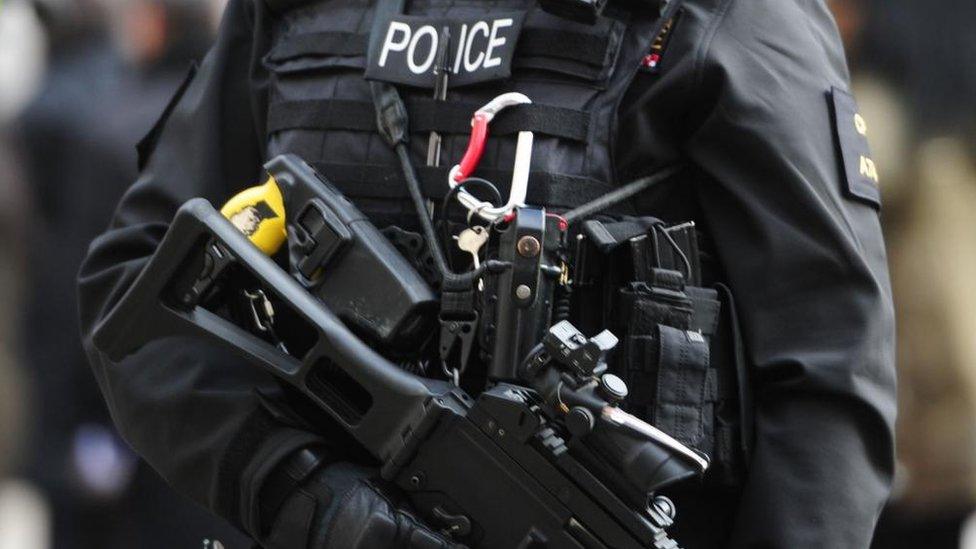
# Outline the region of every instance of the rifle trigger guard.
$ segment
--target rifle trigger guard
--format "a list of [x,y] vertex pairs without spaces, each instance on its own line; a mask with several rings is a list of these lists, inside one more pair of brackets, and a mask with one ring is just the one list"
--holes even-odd
[[471,316],[465,319],[447,319],[442,316],[439,320],[441,327],[439,352],[442,362],[447,370],[447,362],[459,347],[457,371],[463,372],[469,361],[479,319],[477,311],[471,311]]

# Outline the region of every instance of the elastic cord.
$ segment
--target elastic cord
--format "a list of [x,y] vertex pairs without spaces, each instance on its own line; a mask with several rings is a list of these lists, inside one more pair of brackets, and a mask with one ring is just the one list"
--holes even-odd
[[395,145],[395,151],[399,159],[406,183],[420,223],[425,238],[429,244],[430,251],[438,270],[445,279],[452,273],[447,263],[425,204],[416,170],[409,156],[409,152],[405,144],[401,142]]
[[[691,264],[687,256],[671,235],[660,225],[655,225],[655,229],[668,241],[672,248],[680,258],[682,260],[685,271],[685,275],[686,281],[690,281],[692,270]],[[658,264],[660,264],[660,259],[658,259]]]
[[427,210],[426,203],[421,191],[418,177],[406,146],[403,142],[399,142],[394,147],[400,162],[410,195],[424,235],[435,264],[443,279],[443,287],[448,288],[454,288],[467,286],[473,284],[485,271],[498,272],[508,267],[507,263],[495,261],[486,261],[478,269],[461,274],[454,273],[447,264],[444,253],[437,238],[436,232]]
[[564,214],[565,221],[569,224],[580,221],[604,210],[612,207],[672,177],[683,169],[684,165],[670,165],[646,177],[641,178],[625,185],[592,201],[575,208]]

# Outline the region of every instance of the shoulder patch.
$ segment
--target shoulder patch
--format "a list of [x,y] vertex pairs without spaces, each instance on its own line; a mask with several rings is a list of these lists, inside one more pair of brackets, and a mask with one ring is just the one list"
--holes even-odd
[[831,91],[836,138],[842,160],[845,181],[844,191],[850,197],[870,204],[880,209],[880,184],[877,167],[872,157],[868,141],[868,124],[860,113],[855,98],[848,92],[835,87]]

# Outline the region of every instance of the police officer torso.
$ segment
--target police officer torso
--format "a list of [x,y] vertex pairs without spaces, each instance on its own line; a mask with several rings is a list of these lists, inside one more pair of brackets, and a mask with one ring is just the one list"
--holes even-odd
[[[492,122],[489,140],[476,175],[492,181],[507,197],[518,132],[533,131],[534,145],[526,203],[561,211],[586,203],[625,183],[614,161],[619,106],[638,72],[653,71],[659,59],[662,26],[656,9],[613,6],[592,25],[556,17],[527,0],[472,1],[416,0],[387,22],[375,23],[373,4],[354,0],[327,0],[283,10],[273,27],[272,47],[263,60],[271,76],[267,124],[267,158],[286,153],[298,154],[328,178],[380,227],[417,224],[396,156],[378,132],[369,80],[395,83],[408,108],[412,158],[427,159],[430,132],[441,134],[440,166],[417,165],[425,194],[437,203],[448,193],[448,169],[462,158],[468,143],[473,112],[499,94],[519,91],[533,101],[504,111]],[[575,308],[579,323],[591,330],[611,327],[622,339],[613,368],[631,385],[630,408],[714,459],[710,482],[728,486],[741,481],[740,394],[741,360],[737,364],[730,294],[713,280],[702,281],[695,227],[664,234],[659,226],[637,217],[608,217],[588,226],[585,237],[600,241],[594,263],[614,266],[590,274],[599,288],[579,291]],[[451,69],[446,101],[433,98],[439,63]],[[446,54],[438,58],[447,27],[450,36]],[[650,213],[617,208],[632,215]],[[658,261],[637,265],[652,255]]]

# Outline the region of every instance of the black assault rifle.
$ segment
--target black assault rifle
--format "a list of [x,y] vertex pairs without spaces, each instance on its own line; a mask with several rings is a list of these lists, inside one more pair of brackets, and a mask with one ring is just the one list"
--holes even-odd
[[[430,328],[433,295],[406,260],[339,192],[297,157],[283,155],[265,166],[285,196],[292,272],[285,272],[204,199],[189,200],[178,212],[157,251],[139,277],[95,332],[95,344],[113,360],[120,360],[154,339],[181,334],[219,340],[249,361],[290,384],[320,406],[383,463],[381,474],[405,490],[413,504],[430,523],[471,547],[510,548],[676,548],[665,532],[675,513],[668,499],[653,494],[663,486],[702,473],[708,461],[662,432],[616,407],[626,388],[619,379],[606,374],[606,356],[617,340],[609,331],[587,339],[567,321],[545,328],[537,311],[525,306],[523,284],[545,294],[545,249],[534,255],[534,266],[518,264],[515,249],[524,231],[545,231],[540,210],[524,209],[501,242],[500,259],[511,258],[511,267],[498,277],[500,300],[497,322],[500,334],[491,367],[501,380],[474,399],[451,383],[410,374],[379,353],[380,344],[403,345]],[[259,335],[225,311],[230,287],[249,289],[256,324],[270,328],[275,312],[287,309],[304,324],[305,342],[284,344]],[[528,346],[516,335],[523,332],[536,339]]]

